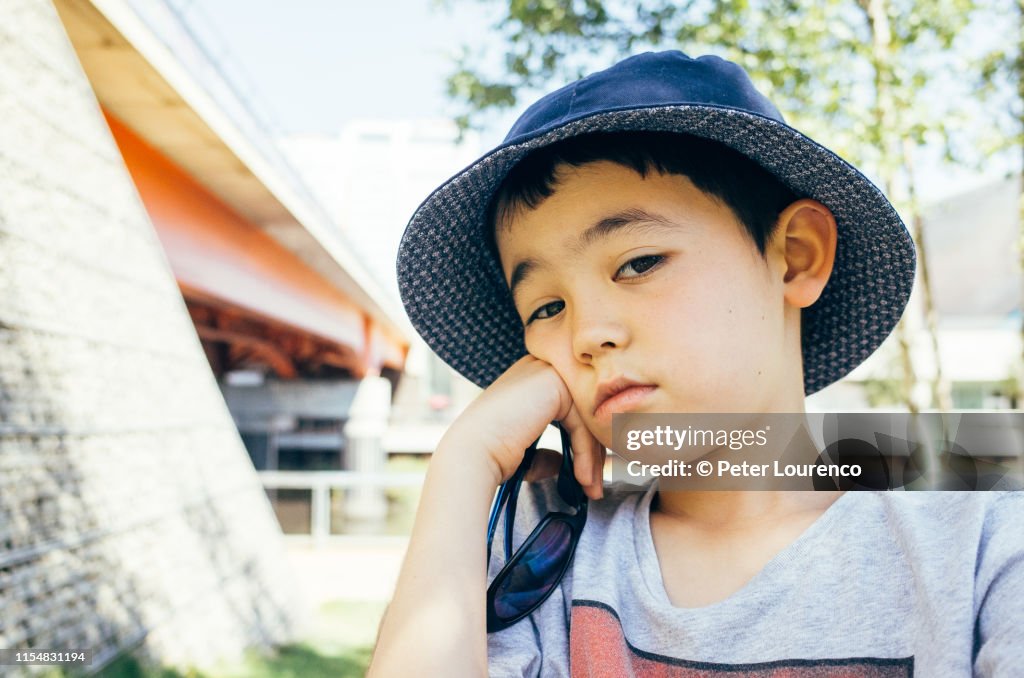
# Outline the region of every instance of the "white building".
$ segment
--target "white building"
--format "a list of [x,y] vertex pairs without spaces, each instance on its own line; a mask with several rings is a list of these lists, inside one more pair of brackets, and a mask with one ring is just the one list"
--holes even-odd
[[[479,135],[468,131],[457,144],[458,130],[452,121],[445,119],[414,120],[356,120],[344,126],[338,136],[304,135],[280,139],[279,145],[341,229],[366,266],[385,289],[399,299],[395,269],[398,246],[407,223],[418,205],[440,184],[476,159],[481,153]],[[477,393],[477,388],[453,372],[421,342],[415,341],[406,362],[406,373],[395,402],[395,421],[431,418],[446,423]],[[431,434],[418,433],[405,435],[400,431],[394,433],[392,450],[428,451]]]

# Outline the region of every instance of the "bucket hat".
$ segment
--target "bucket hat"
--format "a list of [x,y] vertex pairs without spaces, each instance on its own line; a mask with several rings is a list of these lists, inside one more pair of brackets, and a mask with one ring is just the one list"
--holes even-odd
[[691,58],[677,50],[633,56],[544,96],[522,114],[501,144],[446,181],[418,207],[407,226],[398,250],[397,271],[400,295],[413,326],[437,355],[473,383],[485,388],[526,352],[522,322],[516,311],[496,257],[487,245],[487,211],[489,202],[510,170],[531,151],[574,136],[598,132],[643,131],[680,132],[717,141],[751,158],[799,196],[816,199],[831,210],[838,226],[837,248],[833,272],[817,302],[802,310],[802,347],[805,394],[812,394],[848,374],[874,351],[895,327],[909,299],[915,272],[915,247],[906,227],[883,193],[852,165],[787,124],[775,106],[755,88],[742,67],[713,55]]

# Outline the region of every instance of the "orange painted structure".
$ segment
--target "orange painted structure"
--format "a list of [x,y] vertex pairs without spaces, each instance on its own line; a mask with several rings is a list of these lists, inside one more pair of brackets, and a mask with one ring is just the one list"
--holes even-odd
[[105,108],[106,119],[160,240],[215,373],[252,366],[268,366],[281,378],[349,375],[356,378],[402,368],[409,346],[374,320],[370,314],[254,224],[229,207],[158,150],[147,143]]

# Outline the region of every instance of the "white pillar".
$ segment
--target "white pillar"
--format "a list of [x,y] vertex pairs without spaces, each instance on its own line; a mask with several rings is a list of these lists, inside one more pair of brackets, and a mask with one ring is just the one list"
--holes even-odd
[[[345,428],[346,442],[346,470],[368,473],[383,473],[387,453],[383,447],[383,439],[387,426],[390,412],[391,390],[390,382],[382,377],[365,377],[360,383],[351,407]],[[387,505],[384,489],[380,487],[366,486],[349,489],[345,503],[345,513],[349,519],[378,525],[386,519]]]

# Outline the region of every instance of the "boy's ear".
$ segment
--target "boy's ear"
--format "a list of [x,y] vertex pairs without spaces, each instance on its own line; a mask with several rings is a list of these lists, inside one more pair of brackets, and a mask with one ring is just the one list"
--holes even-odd
[[790,305],[800,308],[808,307],[818,299],[829,278],[833,268],[837,241],[837,229],[834,216],[828,208],[816,200],[805,198],[793,202],[780,213],[772,246],[783,258],[785,265],[784,279],[785,299]]

